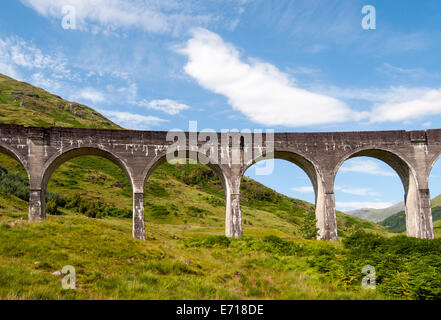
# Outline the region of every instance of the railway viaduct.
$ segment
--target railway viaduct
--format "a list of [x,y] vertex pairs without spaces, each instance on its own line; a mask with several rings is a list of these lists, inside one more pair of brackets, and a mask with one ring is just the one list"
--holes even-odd
[[[217,173],[223,185],[225,194],[225,232],[227,237],[242,237],[242,223],[240,205],[240,182],[247,168],[263,159],[276,158],[287,160],[301,167],[311,180],[315,193],[316,216],[320,239],[337,240],[337,227],[334,194],[334,181],[339,168],[346,159],[362,156],[372,157],[383,161],[394,169],[403,183],[406,218],[407,235],[412,237],[433,239],[433,231],[428,180],[431,169],[441,154],[441,130],[413,131],[386,131],[307,133],[279,133],[265,134],[236,132],[224,133],[215,133],[208,139],[201,139],[201,133],[187,132],[176,132],[176,135],[161,131],[104,130],[89,129],[28,127],[13,125],[0,125],[0,152],[6,153],[20,162],[27,172],[30,184],[29,220],[33,221],[45,218],[45,192],[52,173],[63,163],[78,156],[89,155],[101,156],[114,162],[126,173],[132,184],[133,196],[133,237],[145,240],[144,207],[144,186],[152,171],[171,156],[181,158],[191,157],[197,155]],[[176,147],[179,134],[187,142]]]

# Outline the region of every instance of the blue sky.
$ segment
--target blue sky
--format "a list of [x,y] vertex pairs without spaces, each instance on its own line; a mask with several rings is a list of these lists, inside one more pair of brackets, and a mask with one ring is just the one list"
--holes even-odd
[[[58,0],[20,0],[0,2],[0,72],[44,88],[67,99],[87,104],[126,128],[153,130],[187,129],[189,120],[197,120],[199,129],[268,128],[277,131],[338,131],[440,128],[441,115],[441,2],[436,0],[412,1],[304,0],[300,1],[262,0],[185,1],[165,0]],[[386,165],[375,159],[357,158],[346,162],[336,180],[336,201],[339,209],[346,210],[362,207],[383,207],[403,200],[403,188],[397,175]],[[298,167],[277,159],[275,172],[269,176],[255,176],[252,169],[246,174],[285,194],[310,201],[314,198],[309,180]],[[364,16],[361,11],[366,4],[376,8],[376,30],[363,30],[361,22]],[[441,193],[441,166],[438,162],[432,174],[430,185],[433,197]],[[66,17],[75,17],[75,29],[67,29],[63,21],[73,22]]]

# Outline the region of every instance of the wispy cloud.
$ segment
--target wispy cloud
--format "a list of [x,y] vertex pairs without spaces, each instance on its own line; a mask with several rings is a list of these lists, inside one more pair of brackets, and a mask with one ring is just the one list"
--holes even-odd
[[67,61],[61,54],[45,54],[38,48],[32,44],[17,37],[5,37],[0,39],[0,72],[17,78],[21,74],[20,69],[35,72],[35,79],[49,84],[47,78],[51,77],[53,83],[57,80],[78,80],[78,75],[73,73],[67,66]]
[[331,85],[327,86],[316,85],[311,87],[312,90],[340,99],[351,100],[362,100],[370,102],[381,103],[387,101],[402,102],[416,99],[427,92],[431,90],[431,88],[425,87],[416,87],[394,86],[383,88],[344,88]]
[[370,118],[371,122],[392,122],[403,121],[413,119],[419,119],[428,116],[441,114],[441,88],[439,89],[431,89],[421,94],[417,97],[413,99],[407,100],[400,99],[399,101],[389,100],[375,105],[371,113]]
[[337,209],[344,211],[355,209],[369,208],[372,209],[383,209],[391,206],[395,204],[391,202],[336,202],[336,205]]
[[105,101],[105,98],[103,93],[91,87],[88,87],[81,89],[75,97],[75,99],[85,100],[90,101],[94,103],[100,103]]
[[[185,32],[188,28],[218,24],[233,29],[237,26],[241,12],[237,10],[229,10],[228,14],[223,12],[226,7],[219,4],[218,8],[212,9],[217,3],[192,0],[185,1],[169,0],[94,0],[20,0],[43,16],[61,20],[63,16],[62,8],[67,5],[75,7],[77,28],[84,31],[90,31],[94,33],[101,32],[112,34],[119,30],[124,30],[130,28],[136,28],[147,32],[161,34],[172,34],[176,35]],[[229,9],[243,8],[244,4],[242,1],[228,1]]]
[[343,102],[328,96],[311,92],[300,88],[295,85],[295,81],[272,64],[249,58],[247,62],[242,61],[238,50],[232,45],[223,41],[219,35],[204,29],[199,28],[193,31],[193,36],[178,52],[186,56],[188,61],[184,68],[185,72],[198,81],[201,86],[216,93],[224,95],[234,109],[243,113],[246,117],[255,122],[267,125],[296,126],[301,126],[343,122],[360,118],[362,115],[352,110]]
[[149,109],[158,110],[166,113],[171,115],[175,115],[180,113],[181,111],[186,110],[191,108],[188,105],[177,102],[173,100],[167,99],[164,99],[160,100],[153,100],[149,102],[150,101],[142,100],[142,101],[135,103],[139,106],[145,107]]
[[426,71],[424,68],[407,68],[393,65],[389,63],[384,62],[382,66],[376,69],[377,71],[386,75],[393,79],[398,79],[402,78],[409,79],[409,78],[414,79],[428,78],[439,77],[439,74]]
[[289,68],[287,69],[287,73],[288,72],[295,75],[313,75],[317,74],[321,72],[321,70],[317,68],[314,68],[302,66],[297,66],[299,67]]
[[304,194],[309,193],[313,193],[314,191],[313,187],[311,186],[303,186],[299,187],[293,187],[292,190],[296,192]]
[[335,186],[335,190],[338,191],[340,191],[347,194],[362,196],[371,196],[376,197],[380,196],[380,194],[368,188],[357,188],[349,187]]
[[339,171],[343,173],[353,172],[381,176],[394,176],[397,174],[391,170],[389,171],[383,169],[377,161],[368,159],[350,159],[342,165]]
[[128,112],[124,112],[108,110],[104,110],[100,109],[98,111],[111,120],[116,123],[127,129],[147,130],[154,126],[156,126],[163,122],[167,122],[167,120],[152,116],[147,116]]
[[40,72],[36,72],[31,75],[31,81],[33,85],[43,88],[52,92],[56,92],[63,86],[61,82],[57,80],[50,77],[48,77],[43,73]]
[[[418,87],[363,88],[313,87],[308,89],[300,88],[297,80],[282,72],[274,65],[252,58],[243,58],[236,47],[224,41],[218,34],[200,28],[193,31],[191,39],[176,51],[188,57],[188,61],[184,68],[185,72],[196,80],[202,87],[226,97],[233,109],[239,111],[251,121],[267,125],[292,126],[303,126],[356,121],[367,121],[372,123],[385,122],[399,122],[441,114],[441,89]],[[363,100],[369,102],[372,106],[361,111],[351,109],[344,100]],[[414,73],[416,70],[421,74],[425,73],[423,69],[407,69],[385,64],[384,66],[391,72],[406,74]],[[293,74],[313,74],[319,70],[303,67],[298,67],[287,71]]]
[[[416,87],[396,86],[385,88],[341,88],[334,86],[323,87],[315,86],[313,90],[344,100],[357,100],[367,102],[372,105],[371,109],[363,112],[362,120],[366,120],[371,123],[392,122],[405,122],[411,120],[421,119],[430,116],[437,115],[441,115],[441,88]],[[402,72],[410,71],[408,70]]]

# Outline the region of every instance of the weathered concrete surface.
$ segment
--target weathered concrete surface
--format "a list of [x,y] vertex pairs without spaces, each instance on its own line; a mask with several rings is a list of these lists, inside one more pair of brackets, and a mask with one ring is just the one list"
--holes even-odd
[[144,208],[144,194],[142,193],[134,193],[133,196],[133,223],[132,234],[134,238],[142,240],[145,240],[145,231]]
[[[219,141],[208,147],[211,159],[218,160],[208,165],[218,174],[224,188],[226,202],[225,234],[230,237],[241,237],[243,233],[240,205],[240,185],[242,177],[247,168],[266,157],[285,159],[301,167],[311,180],[316,196],[316,215],[320,239],[337,240],[337,226],[335,210],[334,187],[335,176],[343,162],[350,158],[361,156],[374,157],[387,163],[396,171],[402,181],[406,206],[406,223],[408,236],[433,239],[433,231],[428,180],[432,167],[441,154],[441,130],[422,131],[337,132],[323,133],[275,133],[273,142],[254,134],[233,134],[232,140],[222,140],[220,133],[216,134]],[[133,196],[133,236],[138,239],[145,239],[143,191],[145,182],[156,167],[166,160],[167,151],[173,142],[167,140],[167,132],[152,131],[104,130],[61,128],[40,128],[9,125],[0,125],[0,151],[9,154],[20,162],[27,172],[30,184],[29,220],[45,219],[45,193],[51,174],[65,161],[83,155],[95,155],[104,157],[119,165],[132,182]],[[197,147],[189,145],[182,149],[183,157],[199,153],[205,141],[195,140],[195,133],[183,133],[187,137],[196,141]]]

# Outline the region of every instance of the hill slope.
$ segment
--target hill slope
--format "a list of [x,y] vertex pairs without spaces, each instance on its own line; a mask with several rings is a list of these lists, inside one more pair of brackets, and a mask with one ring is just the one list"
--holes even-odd
[[[250,179],[244,178],[241,191],[245,239],[235,241],[224,238],[224,197],[220,181],[211,169],[202,165],[173,165],[166,163],[156,169],[147,183],[145,194],[146,229],[148,241],[142,242],[131,239],[131,219],[132,193],[130,183],[120,168],[108,160],[91,156],[80,157],[65,163],[56,170],[49,182],[48,207],[49,214],[47,220],[40,223],[27,223],[28,187],[23,169],[15,160],[0,154],[0,298],[32,298],[36,299],[65,298],[214,298],[369,298],[384,297],[376,293],[362,292],[355,287],[348,292],[337,283],[326,279],[308,262],[310,258],[317,260],[316,255],[328,251],[331,255],[342,245],[312,240],[303,240],[301,228],[305,223],[305,213],[313,214],[314,208],[312,204],[284,196]],[[79,105],[79,111],[71,112],[67,107],[70,103],[34,87],[3,76],[0,82],[1,109],[0,121],[28,125],[50,125],[51,121],[63,126],[119,128],[88,107]],[[344,237],[358,230],[385,235],[390,235],[384,227],[337,212],[339,236]],[[61,290],[59,279],[51,273],[68,264],[77,267],[79,289],[71,293]],[[33,93],[23,98],[25,103],[14,102],[17,92]],[[298,250],[307,250],[301,255],[294,254]],[[95,116],[94,124],[87,121]]]
[[[406,222],[405,211],[401,211],[391,216],[378,223],[381,225],[386,227],[391,231],[397,233],[402,233],[406,231]],[[432,204],[432,221],[435,222],[439,220],[441,220],[441,206],[433,206],[433,202]]]
[[3,123],[45,127],[55,126],[62,127],[93,128],[120,129],[120,127],[89,107],[73,102],[67,101],[42,89],[38,88],[26,83],[17,81],[0,73],[0,122]]
[[[202,165],[184,166],[164,164],[154,172],[146,187],[146,210],[147,220],[163,223],[180,224],[195,222],[209,225],[213,223],[222,231],[224,216],[224,196],[220,181],[211,169]],[[108,160],[97,157],[80,157],[63,164],[55,173],[51,179],[48,187],[57,203],[60,211],[71,209],[85,213],[88,209],[90,216],[102,216],[113,210],[121,216],[131,216],[132,194],[129,181],[120,169]],[[20,82],[0,74],[0,96],[3,104],[0,118],[1,122],[28,125],[49,125],[53,120],[58,125],[75,127],[120,128],[89,107],[66,101],[59,97],[26,83]],[[304,201],[292,199],[277,193],[250,179],[244,178],[242,185],[242,202],[244,217],[244,224],[252,229],[259,225],[265,228],[280,229],[289,234],[298,234],[298,227],[304,217],[304,212],[314,212],[314,206]],[[343,236],[345,231],[360,228],[370,229],[375,232],[384,233],[384,229],[373,224],[338,213],[340,231]],[[1,156],[0,165],[15,172],[19,166],[13,165],[9,158]],[[86,202],[93,203],[96,208],[89,208]],[[21,199],[26,200],[25,194]]]
[[345,212],[346,214],[377,223],[403,210],[404,210],[404,202],[399,203],[387,208],[381,209],[364,208]]

